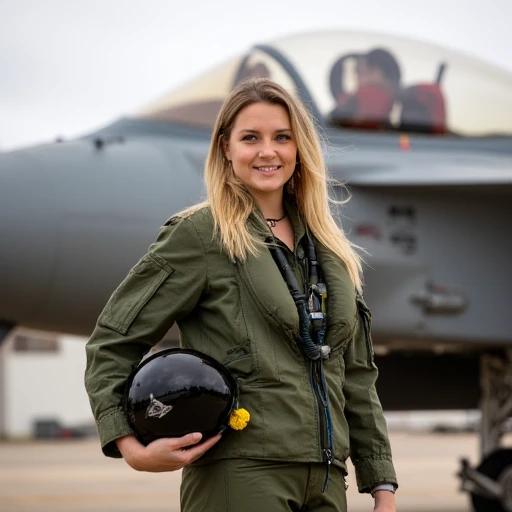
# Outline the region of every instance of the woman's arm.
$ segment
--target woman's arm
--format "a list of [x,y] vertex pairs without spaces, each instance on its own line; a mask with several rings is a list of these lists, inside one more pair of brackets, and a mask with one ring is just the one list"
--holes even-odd
[[374,512],[396,512],[395,500],[394,493],[387,491],[376,491],[374,494],[375,504],[374,508]]
[[134,434],[127,421],[121,402],[124,395],[126,381],[145,353],[164,336],[174,321],[188,314],[197,304],[206,287],[206,271],[205,252],[200,238],[192,222],[187,219],[179,219],[173,224],[163,227],[156,243],[151,246],[148,252],[131,271],[111,297],[100,316],[95,329],[86,347],[87,361],[85,384],[99,432],[101,445],[106,456],[121,457],[115,439]]
[[179,470],[195,461],[220,440],[221,436],[220,434],[207,440],[199,445],[202,435],[201,433],[192,433],[180,438],[171,438],[159,439],[151,443],[147,446],[142,445],[134,436],[130,435],[116,439],[116,444],[125,461],[134,469],[138,471],[153,472],[162,472]]

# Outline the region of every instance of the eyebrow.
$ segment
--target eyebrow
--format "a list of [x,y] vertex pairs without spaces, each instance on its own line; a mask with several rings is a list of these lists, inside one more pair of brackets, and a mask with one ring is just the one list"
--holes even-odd
[[[260,133],[259,130],[251,129],[243,129],[238,132],[240,133],[245,133],[258,134]],[[281,128],[283,129],[278,129],[274,131],[277,133],[292,132],[292,130],[288,128]]]

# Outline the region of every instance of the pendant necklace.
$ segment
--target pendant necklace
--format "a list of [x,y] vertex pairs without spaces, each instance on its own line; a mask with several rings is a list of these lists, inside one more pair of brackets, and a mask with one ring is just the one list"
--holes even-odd
[[286,217],[286,211],[282,217],[277,219],[273,218],[265,218],[265,219],[267,223],[270,228],[274,228],[276,225],[276,223],[282,220]]

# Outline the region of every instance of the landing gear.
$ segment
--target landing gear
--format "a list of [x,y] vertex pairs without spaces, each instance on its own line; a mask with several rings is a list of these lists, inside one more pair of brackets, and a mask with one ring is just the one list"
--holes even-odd
[[501,447],[500,442],[506,430],[506,420],[512,417],[512,350],[507,350],[503,356],[483,354],[481,362],[482,412],[481,443],[482,463],[475,469],[471,468],[467,460],[462,460],[462,469],[459,475],[462,480],[462,489],[470,492],[473,505],[475,512],[512,512],[512,449],[505,449]]

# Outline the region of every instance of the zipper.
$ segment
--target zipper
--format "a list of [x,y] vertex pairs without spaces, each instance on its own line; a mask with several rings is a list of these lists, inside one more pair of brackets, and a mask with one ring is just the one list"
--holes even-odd
[[[310,381],[311,387],[316,399],[319,416],[320,429],[319,438],[320,436],[321,455],[323,460],[326,464],[326,475],[322,489],[322,493],[326,491],[329,479],[330,468],[333,458],[332,427],[326,385],[323,375],[322,361],[310,361]],[[320,375],[314,375],[316,370]],[[325,392],[325,398],[323,395]]]
[[[332,424],[329,405],[327,385],[323,371],[323,361],[321,357],[320,359],[309,359],[309,371],[310,383],[316,402],[319,420],[319,425],[320,455],[326,466],[326,473],[324,483],[322,488],[322,492],[326,491],[329,479],[330,468],[333,458]],[[294,256],[294,265],[290,265],[290,258],[285,256],[294,273],[297,269],[300,271],[302,284],[304,288],[302,292],[306,297],[309,292],[309,269],[308,260],[302,247],[295,255],[288,247],[284,247],[278,244],[283,256],[285,251]],[[306,304],[307,313],[310,314],[310,307]],[[311,333],[312,325],[310,316],[309,328]],[[316,336],[313,343],[318,344],[318,340]],[[300,286],[298,282],[292,287]]]
[[[322,359],[310,362],[310,384],[316,400],[319,419],[320,429],[319,438],[320,436],[321,454],[322,458],[326,464],[326,477],[323,485],[322,492],[325,492],[329,476],[329,470],[333,460],[333,455],[332,430],[327,392],[327,388],[323,374],[323,364]],[[301,274],[304,293],[308,293],[308,285],[309,275],[306,255],[301,247],[298,249],[295,262],[297,263]],[[287,246],[285,250],[291,251]]]
[[[322,459],[326,464],[326,470],[325,479],[322,488],[322,494],[326,491],[329,479],[330,469],[333,459],[332,422],[330,412],[328,396],[328,390],[323,370],[323,359],[310,362],[310,383],[316,399],[319,416],[320,429],[319,433]],[[306,253],[302,247],[301,252],[298,256],[299,264],[304,281],[305,293],[309,293],[308,286],[310,278],[308,260]],[[310,310],[308,305],[308,312]]]

